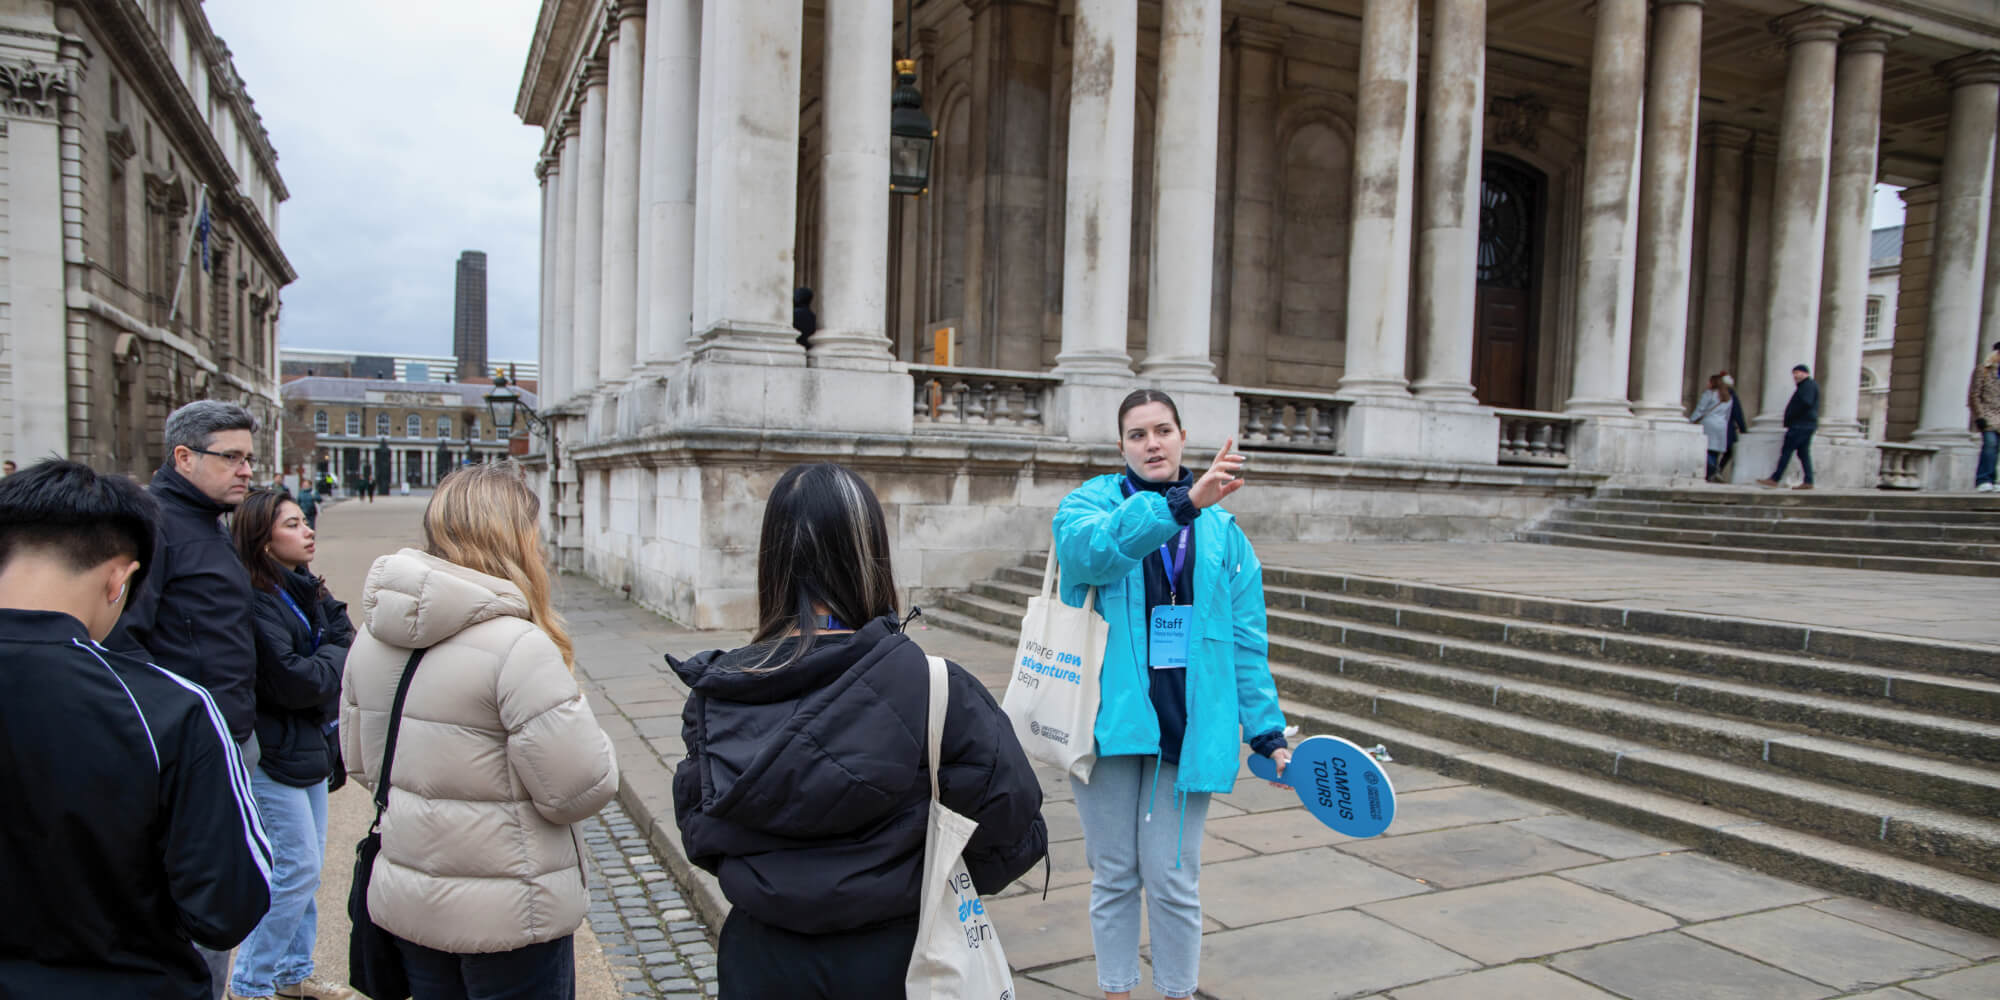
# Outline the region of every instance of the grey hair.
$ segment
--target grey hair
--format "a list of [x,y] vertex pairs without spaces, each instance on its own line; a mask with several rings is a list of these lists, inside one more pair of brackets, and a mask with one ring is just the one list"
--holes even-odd
[[254,415],[240,405],[216,400],[197,400],[174,410],[166,420],[164,438],[169,456],[178,447],[206,449],[216,434],[228,431],[243,430],[255,432],[260,425]]

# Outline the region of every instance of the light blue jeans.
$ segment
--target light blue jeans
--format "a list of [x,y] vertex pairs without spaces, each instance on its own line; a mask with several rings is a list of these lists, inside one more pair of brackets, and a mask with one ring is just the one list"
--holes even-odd
[[261,821],[273,851],[270,909],[238,950],[229,989],[241,997],[270,997],[278,986],[290,986],[310,977],[314,970],[313,956],[316,937],[316,893],[320,880],[327,830],[327,792],[324,780],[302,789],[276,781],[260,768],[252,767],[251,785]]
[[1087,860],[1093,873],[1090,912],[1100,988],[1108,993],[1127,992],[1139,985],[1140,895],[1145,891],[1155,988],[1168,997],[1191,997],[1198,983],[1202,917],[1198,892],[1201,843],[1210,794],[1192,793],[1178,799],[1173,789],[1178,767],[1151,756],[1116,756],[1097,759],[1089,784],[1070,779],[1085,838]]

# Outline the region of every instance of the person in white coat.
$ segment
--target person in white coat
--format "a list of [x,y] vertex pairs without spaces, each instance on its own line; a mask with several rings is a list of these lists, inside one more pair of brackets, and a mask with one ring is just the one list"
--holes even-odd
[[573,648],[556,612],[536,530],[540,505],[514,466],[495,464],[460,469],[441,482],[424,515],[425,550],[404,549],[373,564],[362,597],[363,627],[349,653],[340,709],[341,748],[352,777],[372,790],[377,782],[396,688],[413,650],[425,649],[407,693],[377,859],[366,899],[372,920],[398,939],[416,1000],[567,1000],[574,997],[573,935],[589,906],[580,840],[573,827],[609,803],[620,783],[613,748],[572,676]]
[[1709,376],[1707,389],[1700,395],[1689,420],[1702,426],[1705,432],[1707,456],[1705,477],[1707,482],[1718,482],[1721,458],[1729,446],[1728,434],[1733,394],[1720,374]]

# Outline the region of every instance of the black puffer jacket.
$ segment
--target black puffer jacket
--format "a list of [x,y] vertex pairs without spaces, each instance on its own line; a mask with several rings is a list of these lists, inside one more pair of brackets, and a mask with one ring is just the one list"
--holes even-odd
[[[729,901],[764,923],[807,935],[853,930],[917,915],[929,794],[925,747],[928,671],[925,653],[885,616],[848,635],[820,636],[802,662],[772,673],[743,672],[761,658],[759,650],[713,651],[670,663],[693,690],[682,715],[688,756],[676,769],[673,797],[683,842],[692,862],[717,875]],[[980,893],[995,893],[1032,867],[1047,851],[1039,784],[1003,713],[985,688],[964,669],[952,663],[939,778],[943,804],[980,824],[963,856]]]
[[282,582],[298,612],[276,592],[257,591],[254,608],[258,655],[255,728],[260,748],[259,766],[277,782],[305,788],[328,778],[334,768],[333,753],[324,727],[336,719],[344,665],[354,634],[345,604],[324,593],[320,581],[301,572],[288,573]]

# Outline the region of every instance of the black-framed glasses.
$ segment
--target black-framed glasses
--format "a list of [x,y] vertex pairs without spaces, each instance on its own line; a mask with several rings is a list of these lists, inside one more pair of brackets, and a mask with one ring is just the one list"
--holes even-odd
[[231,467],[248,466],[254,462],[254,453],[249,452],[233,451],[218,452],[202,448],[189,446],[190,450],[200,454],[221,458]]

